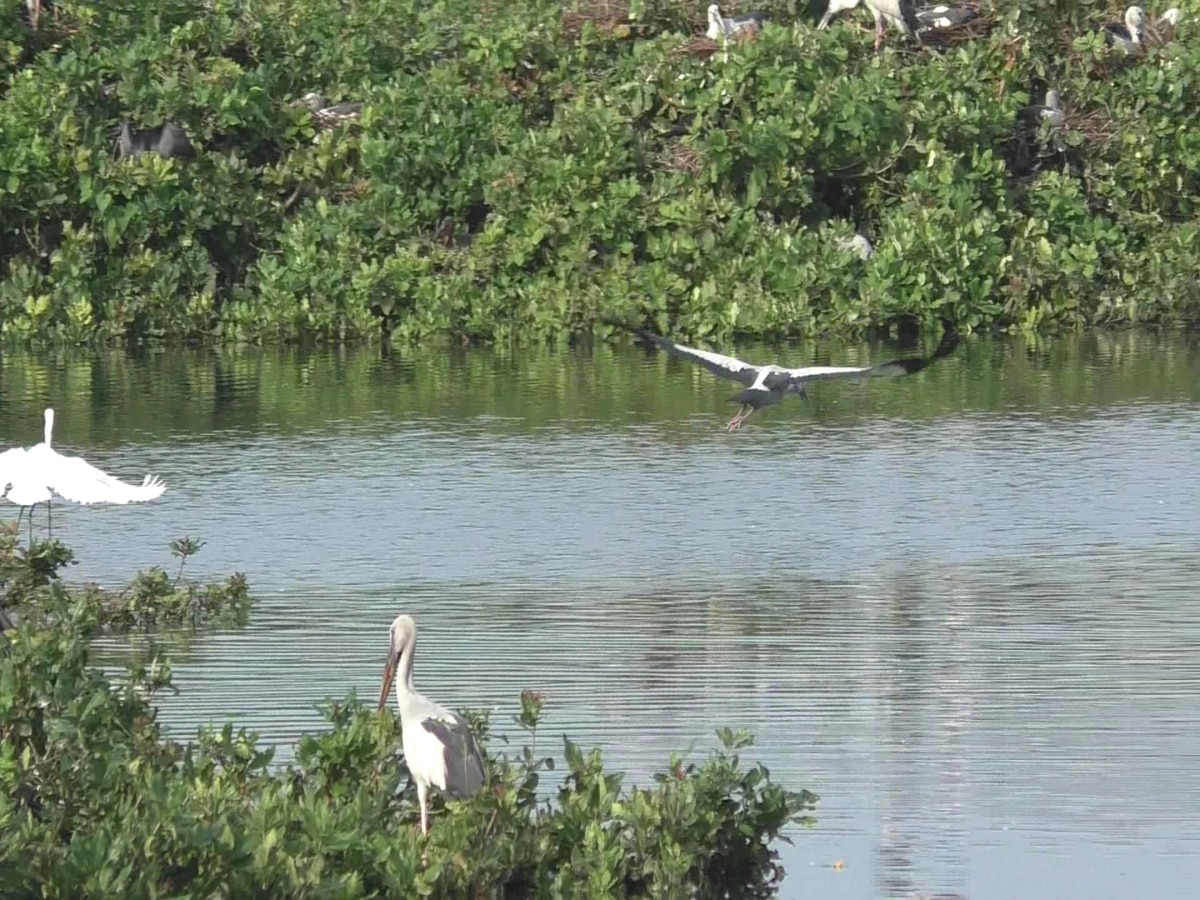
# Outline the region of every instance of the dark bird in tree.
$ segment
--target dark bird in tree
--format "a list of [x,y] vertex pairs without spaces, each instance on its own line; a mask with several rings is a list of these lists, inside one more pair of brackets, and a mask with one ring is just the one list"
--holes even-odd
[[121,124],[116,149],[118,159],[140,156],[145,153],[156,153],[164,158],[183,157],[192,155],[196,151],[187,136],[179,126],[169,122],[159,127],[140,131],[133,131],[128,120],[124,120]]
[[944,322],[945,332],[939,345],[931,355],[891,360],[871,366],[851,367],[811,367],[787,368],[772,364],[753,365],[730,356],[677,344],[668,339],[641,328],[610,322],[617,327],[625,328],[673,355],[698,363],[719,377],[737,381],[746,387],[730,399],[742,405],[739,411],[728,423],[727,430],[736,431],[755,410],[779,404],[787,394],[796,394],[805,399],[807,385],[812,382],[827,380],[858,380],[867,378],[903,376],[916,373],[952,353],[959,343],[959,335],[950,322]]

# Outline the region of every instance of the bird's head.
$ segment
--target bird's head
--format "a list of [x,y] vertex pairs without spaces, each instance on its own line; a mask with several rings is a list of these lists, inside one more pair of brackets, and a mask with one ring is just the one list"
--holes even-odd
[[1127,9],[1125,17],[1126,25],[1132,35],[1144,29],[1147,20],[1145,11],[1140,6],[1132,6]]
[[415,643],[416,628],[414,619],[406,614],[400,614],[392,623],[389,634],[389,648],[382,681],[378,705],[379,711],[386,707],[387,699],[395,679],[401,657]]
[[1172,8],[1167,10],[1162,16],[1159,21],[1172,27],[1177,27],[1181,16],[1181,12],[1179,8]]

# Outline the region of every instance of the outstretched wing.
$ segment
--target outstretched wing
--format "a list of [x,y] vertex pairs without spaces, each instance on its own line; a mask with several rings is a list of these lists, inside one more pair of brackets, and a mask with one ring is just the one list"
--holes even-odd
[[841,379],[851,380],[878,377],[893,377],[913,374],[922,370],[938,360],[950,355],[956,348],[959,342],[959,334],[951,327],[947,327],[942,339],[933,353],[924,357],[913,357],[891,360],[871,366],[855,367],[807,367],[788,370],[791,385],[799,385],[813,381]]
[[459,799],[474,795],[484,783],[484,773],[482,755],[473,733],[467,723],[458,717],[451,714],[445,718],[426,717],[420,721],[421,727],[436,739],[442,748],[445,771],[445,783],[444,792],[449,798]]
[[732,357],[705,350],[679,345],[668,339],[641,328],[612,322],[619,327],[626,328],[651,343],[675,356],[698,363],[719,377],[736,381],[747,386],[753,385],[761,368]]
[[119,504],[148,501],[157,498],[165,491],[166,485],[155,476],[146,476],[141,485],[132,485],[118,479],[93,466],[80,457],[68,456],[54,452],[45,458],[45,467],[38,472],[45,478],[46,486],[61,497],[82,504],[106,503]]

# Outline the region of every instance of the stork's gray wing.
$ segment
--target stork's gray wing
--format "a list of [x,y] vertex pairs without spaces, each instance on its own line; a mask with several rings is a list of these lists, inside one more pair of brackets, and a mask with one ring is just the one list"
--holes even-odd
[[484,782],[483,756],[468,724],[457,716],[452,719],[425,718],[421,720],[421,726],[438,740],[444,748],[444,757],[446,776],[445,795],[451,798],[460,799],[473,795],[480,789]]
[[641,328],[625,325],[619,326],[630,330],[642,338],[673,355],[698,363],[719,377],[730,379],[747,386],[753,385],[758,376],[760,367],[745,362],[732,357],[705,350],[679,345],[668,339]]
[[936,361],[952,354],[959,342],[959,334],[952,326],[948,325],[941,341],[932,354],[922,357],[911,357],[892,360],[871,366],[857,367],[807,367],[787,370],[792,385],[822,380],[847,379],[858,379],[878,377],[893,377],[913,374],[922,370]]

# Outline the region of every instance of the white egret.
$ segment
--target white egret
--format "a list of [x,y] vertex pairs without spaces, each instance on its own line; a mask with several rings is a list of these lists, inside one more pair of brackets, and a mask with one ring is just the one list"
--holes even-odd
[[32,508],[38,503],[47,503],[48,523],[52,529],[50,503],[53,495],[84,505],[101,503],[118,504],[148,501],[159,497],[167,486],[155,476],[146,476],[141,485],[131,485],[107,474],[79,457],[60,454],[52,446],[54,410],[48,407],[44,413],[44,441],[29,448],[13,448],[0,454],[0,496],[21,507],[21,515],[28,506],[30,513],[30,525],[32,534]]
[[401,614],[391,624],[389,651],[380,692],[378,709],[383,710],[394,681],[401,723],[401,738],[406,764],[417,788],[422,834],[428,834],[427,796],[430,787],[436,787],[448,798],[461,799],[476,793],[484,783],[484,771],[482,755],[470,727],[461,717],[416,692],[412,680],[413,657],[416,639],[416,626],[412,616]]

